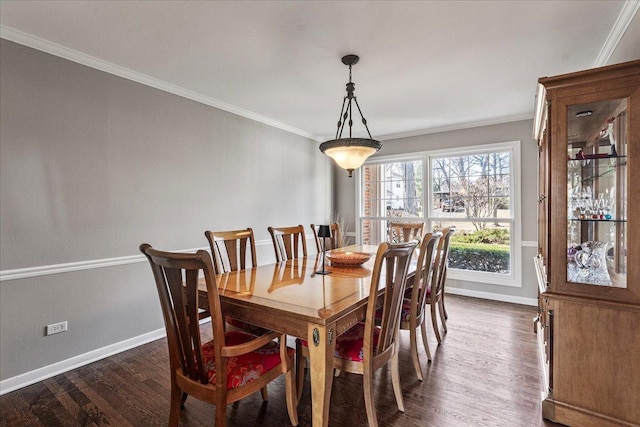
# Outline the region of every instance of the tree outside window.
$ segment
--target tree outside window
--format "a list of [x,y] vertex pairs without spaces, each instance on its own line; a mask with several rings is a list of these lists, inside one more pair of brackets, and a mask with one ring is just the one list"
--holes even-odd
[[451,242],[449,268],[479,271],[503,274],[509,274],[511,270],[510,252],[511,184],[510,170],[511,156],[510,151],[498,151],[494,152],[431,158],[432,195],[434,195],[430,213],[435,226],[455,225],[457,230]]

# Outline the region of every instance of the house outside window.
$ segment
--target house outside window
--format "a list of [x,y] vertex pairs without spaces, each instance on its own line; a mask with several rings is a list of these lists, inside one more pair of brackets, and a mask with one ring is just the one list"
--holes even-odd
[[457,228],[450,245],[448,278],[512,286],[522,286],[519,278],[521,262],[519,207],[520,201],[519,169],[515,165],[520,165],[520,142],[509,142],[479,146],[433,151],[401,156],[379,157],[366,162],[359,173],[358,239],[364,244],[378,244],[383,241],[397,241],[396,237],[390,231],[389,222],[425,222],[425,230],[440,230],[451,225]]

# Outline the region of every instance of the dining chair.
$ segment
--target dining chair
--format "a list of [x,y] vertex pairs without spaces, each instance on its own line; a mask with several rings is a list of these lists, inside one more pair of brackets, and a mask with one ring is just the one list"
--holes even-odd
[[[448,269],[448,265],[449,243],[447,246],[447,257],[445,263],[444,271],[442,275],[442,294],[440,298],[440,309],[441,319],[444,315],[443,325],[444,331],[447,332],[446,320],[448,320],[448,314],[446,310],[445,301],[445,297],[446,293],[445,291],[446,285],[446,281]],[[455,234],[456,228],[455,226],[450,226],[447,231],[453,231],[450,237]]]
[[432,276],[431,285],[428,291],[426,299],[426,304],[430,305],[432,323],[438,344],[442,344],[442,337],[439,331],[436,312],[437,309],[439,312],[444,332],[447,332],[445,309],[443,303],[444,287],[445,287],[450,241],[451,236],[455,233],[455,227],[447,227],[442,230],[443,235],[439,242],[437,247],[434,265],[434,271]]
[[[148,259],[155,279],[165,324],[169,354],[171,391],[169,425],[177,427],[182,407],[189,395],[216,405],[215,425],[221,427],[226,425],[226,406],[258,391],[264,392],[268,383],[285,373],[285,389],[288,413],[292,426],[298,424],[295,400],[296,391],[291,365],[294,350],[286,346],[286,335],[274,332],[258,337],[239,331],[224,332],[221,308],[212,261],[208,251],[200,250],[195,253],[176,253],[159,251],[146,244],[142,244],[139,249]],[[206,284],[213,339],[203,343],[198,318],[198,285],[201,271]]]
[[[331,233],[331,238],[324,238],[324,243],[326,246],[326,250],[336,249],[342,246],[341,233],[338,223],[333,223],[329,225]],[[316,245],[317,252],[320,253],[325,247],[321,245],[321,239],[318,235],[318,225],[312,224],[310,226],[313,231]]]
[[[408,281],[402,308],[400,320],[400,330],[409,330],[410,336],[410,348],[413,362],[417,377],[419,381],[423,381],[422,371],[419,359],[417,340],[417,329],[420,327],[423,345],[429,362],[432,359],[427,339],[426,328],[426,301],[433,275],[436,250],[435,249],[442,235],[438,232],[436,233],[427,233],[422,240],[417,261],[415,275]],[[381,316],[381,310],[378,310],[378,315]]]
[[389,234],[390,232],[389,241],[392,242],[407,242],[413,240],[420,241],[422,237],[423,232],[424,224],[423,222],[389,222]]
[[[373,427],[378,426],[373,393],[373,375],[375,371],[389,364],[391,365],[392,384],[398,409],[404,413],[404,406],[400,384],[398,355],[399,345],[398,337],[400,316],[409,265],[417,242],[409,242],[393,244],[386,242],[381,243],[378,248],[372,273],[364,323],[360,322],[337,337],[333,367],[337,370],[362,375],[365,406],[369,425]],[[383,314],[376,325],[376,312],[378,305],[382,307]],[[381,279],[385,283],[384,292],[379,292]],[[300,346],[307,347],[308,343],[304,340],[298,340]],[[297,375],[304,375],[304,366],[302,372],[298,371]]]
[[[268,227],[268,230],[271,236],[277,262],[284,261],[302,256],[307,256],[306,238],[303,225],[297,225],[299,226],[279,227]],[[300,253],[300,246],[302,249],[302,253]]]
[[[214,270],[216,275],[234,271],[244,270],[248,267],[257,268],[257,259],[254,234],[252,228],[224,231],[205,231],[205,235],[209,243],[211,252],[213,259]],[[231,317],[227,315],[224,320],[227,324],[255,335],[262,335],[271,331]]]

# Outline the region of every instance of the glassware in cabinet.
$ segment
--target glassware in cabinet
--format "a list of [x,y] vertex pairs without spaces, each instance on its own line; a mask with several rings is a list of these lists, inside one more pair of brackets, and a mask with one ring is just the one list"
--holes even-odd
[[568,125],[567,139],[567,278],[569,282],[584,284],[626,288],[627,208],[626,198],[627,190],[627,140],[625,132],[627,103],[626,98],[607,101],[569,106],[567,114]]

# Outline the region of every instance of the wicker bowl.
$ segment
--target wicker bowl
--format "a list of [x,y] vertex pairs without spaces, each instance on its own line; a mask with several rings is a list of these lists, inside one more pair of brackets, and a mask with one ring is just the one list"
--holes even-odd
[[372,254],[360,252],[346,252],[339,251],[335,252],[326,252],[326,258],[330,260],[333,266],[344,267],[355,267],[360,266],[366,262],[371,258]]

